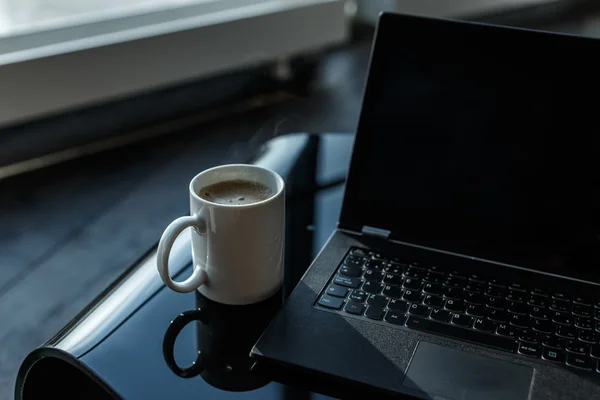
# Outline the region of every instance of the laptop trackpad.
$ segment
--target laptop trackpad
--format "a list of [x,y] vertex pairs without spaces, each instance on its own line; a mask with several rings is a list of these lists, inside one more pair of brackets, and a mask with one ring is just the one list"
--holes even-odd
[[420,342],[407,370],[403,385],[430,395],[434,395],[453,400],[519,400],[528,398],[533,374],[533,368],[527,366],[465,352],[436,344],[425,342]]

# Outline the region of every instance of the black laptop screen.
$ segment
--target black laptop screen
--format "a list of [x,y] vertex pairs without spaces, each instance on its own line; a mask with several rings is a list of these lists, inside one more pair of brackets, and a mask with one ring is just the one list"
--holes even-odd
[[380,23],[368,79],[341,220],[342,225],[357,227],[368,225],[391,230],[396,239],[477,257],[590,279],[600,265],[600,138],[600,41],[526,31],[409,17],[385,15]]

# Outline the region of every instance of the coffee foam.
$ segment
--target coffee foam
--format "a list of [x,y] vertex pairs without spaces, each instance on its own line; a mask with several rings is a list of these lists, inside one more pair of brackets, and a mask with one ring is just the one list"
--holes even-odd
[[244,205],[251,204],[266,200],[274,194],[267,186],[259,183],[243,180],[230,180],[216,183],[212,185],[203,188],[199,191],[198,195],[206,200],[219,204],[234,205]]

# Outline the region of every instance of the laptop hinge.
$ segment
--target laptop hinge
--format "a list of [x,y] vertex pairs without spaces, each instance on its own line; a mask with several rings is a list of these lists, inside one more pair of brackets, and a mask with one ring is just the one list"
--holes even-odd
[[391,232],[388,230],[373,227],[369,226],[363,226],[361,230],[362,234],[364,235],[373,236],[385,239],[387,240],[390,236]]

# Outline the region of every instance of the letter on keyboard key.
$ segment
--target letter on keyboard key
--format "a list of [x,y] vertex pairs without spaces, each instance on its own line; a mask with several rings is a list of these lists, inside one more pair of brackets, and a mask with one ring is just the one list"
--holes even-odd
[[384,295],[391,298],[397,299],[401,299],[404,294],[404,290],[402,288],[394,286],[385,286],[383,290],[383,295]]
[[402,300],[392,299],[389,303],[388,305],[388,309],[401,312],[405,312],[406,311],[408,307],[408,303]]
[[423,317],[427,317],[429,312],[429,308],[427,306],[416,304],[412,304],[409,308],[409,313],[412,315]]
[[460,314],[459,315],[458,313],[453,315],[452,319],[452,323],[459,326],[467,328],[471,325],[473,319],[472,317]]
[[379,295],[373,295],[373,294],[368,296],[367,300],[367,304],[371,306],[379,307],[380,308],[384,308],[387,304],[387,298],[383,296]]
[[433,309],[430,317],[434,320],[441,322],[445,322],[446,323],[450,321],[452,315],[449,311],[437,309]]

